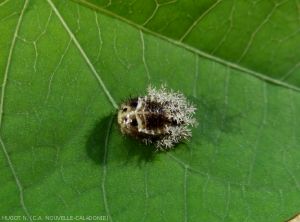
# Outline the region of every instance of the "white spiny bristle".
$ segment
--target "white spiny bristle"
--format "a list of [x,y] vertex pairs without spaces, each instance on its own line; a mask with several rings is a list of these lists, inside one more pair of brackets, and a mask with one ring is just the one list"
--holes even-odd
[[197,121],[194,117],[197,109],[186,98],[182,93],[171,90],[167,90],[166,86],[163,85],[159,88],[149,86],[147,90],[147,95],[137,97],[133,103],[132,99],[123,105],[126,109],[123,108],[118,111],[118,121],[122,133],[126,134],[141,140],[144,144],[154,144],[158,150],[162,150],[162,151],[171,149],[178,143],[184,140],[188,140],[192,136],[191,127],[197,125]]
[[192,104],[188,102],[186,98],[182,93],[178,92],[174,92],[173,90],[168,91],[164,85],[160,87],[162,88],[157,89],[151,86],[148,87],[148,96],[159,103],[163,106],[165,111],[170,114],[169,118],[174,120],[179,126],[165,126],[169,136],[165,136],[162,140],[157,141],[156,145],[159,149],[163,149],[164,147],[168,149],[173,147],[174,145],[182,140],[185,140],[191,137],[191,130],[188,126],[195,126],[197,123],[196,119],[193,117],[196,111],[196,108]]

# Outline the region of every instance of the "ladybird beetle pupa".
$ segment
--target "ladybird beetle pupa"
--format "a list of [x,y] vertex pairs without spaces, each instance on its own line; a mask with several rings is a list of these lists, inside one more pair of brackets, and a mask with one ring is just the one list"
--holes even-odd
[[170,149],[176,144],[191,137],[191,131],[190,126],[194,126],[197,120],[193,117],[195,113],[196,109],[191,103],[189,103],[183,94],[178,92],[168,91],[163,85],[159,89],[149,86],[147,90],[147,95],[142,97],[133,98],[128,100],[121,105],[118,114],[118,123],[123,134],[131,136],[142,141],[146,144],[154,144],[157,149],[164,150]]
[[300,214],[297,215],[285,222],[299,222],[300,220]]

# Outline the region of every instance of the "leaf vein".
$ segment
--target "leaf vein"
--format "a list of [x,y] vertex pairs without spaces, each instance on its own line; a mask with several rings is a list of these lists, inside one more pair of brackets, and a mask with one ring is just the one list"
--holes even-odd
[[188,171],[188,167],[185,167],[184,170],[184,221],[187,222],[188,220],[188,213],[187,198],[187,183]]
[[266,25],[276,10],[278,6],[275,4],[272,9],[270,13],[269,12],[265,19],[261,22],[253,32],[251,35],[249,40],[240,57],[237,62],[240,63],[244,58],[248,52],[254,41],[256,36],[264,25]]
[[[0,129],[2,129],[3,116],[4,104],[4,100],[6,87],[7,85],[8,73],[10,69],[12,56],[16,42],[19,30],[20,27],[23,19],[24,13],[27,7],[29,0],[26,0],[24,4],[18,20],[17,23],[14,34],[9,51],[7,62],[3,79],[2,88],[0,106]],[[7,160],[10,169],[12,173],[16,183],[19,190],[20,202],[22,208],[26,215],[29,219],[31,221],[30,213],[29,212],[25,204],[24,200],[24,196],[23,187],[19,179],[12,162],[2,139],[2,137],[0,137],[0,141],[3,152]]]
[[152,79],[151,78],[149,71],[149,70],[145,57],[145,43],[143,33],[140,29],[140,35],[142,46],[142,58],[145,69],[147,76],[148,80]]
[[198,24],[201,20],[222,2],[222,0],[218,0],[213,4],[203,13],[199,16],[185,32],[182,36],[179,41],[182,42],[186,39],[186,38]]
[[264,106],[261,123],[258,129],[257,134],[254,145],[253,150],[254,154],[249,168],[249,172],[247,180],[247,185],[249,185],[251,184],[252,176],[253,171],[256,160],[257,154],[257,148],[259,143],[262,136],[262,132],[264,128],[267,123],[267,109],[268,105],[267,94],[267,88],[266,83],[263,83],[263,102]]
[[222,47],[233,28],[233,16],[235,12],[236,9],[235,0],[233,0],[231,11],[228,19],[229,25],[229,26],[226,31],[222,38],[216,46],[211,52],[211,54],[215,54],[215,53],[218,49]]
[[62,62],[64,58],[67,53],[70,46],[71,40],[72,39],[70,39],[58,63],[51,74],[49,80],[48,89],[46,97],[45,102],[47,102],[49,98],[51,92],[52,84],[54,76]]
[[0,2],[0,7],[5,5],[5,4],[9,2],[9,0],[7,0],[3,1],[1,4]]
[[155,4],[155,8],[149,17],[143,24],[143,26],[146,26],[155,16],[160,7],[163,6],[175,3],[178,1],[176,0],[172,0],[168,2],[160,3],[156,0],[154,0],[156,5]]
[[103,171],[102,186],[101,184],[102,189],[103,199],[106,212],[106,213],[110,219],[110,221],[114,221],[113,220],[111,216],[108,204],[106,191],[105,182],[106,184],[107,168],[107,163],[108,149],[108,145],[110,134],[112,129],[112,125],[114,117],[113,115],[110,119],[108,126],[107,134],[106,135],[104,148],[103,163]]
[[101,54],[103,43],[101,32],[100,25],[98,20],[98,16],[96,12],[94,12],[96,25],[98,32],[98,36],[99,44],[98,51],[96,59],[96,63],[98,62]]
[[196,99],[197,97],[198,91],[197,87],[198,89],[197,85],[198,87],[199,73],[199,57],[195,52],[195,71],[194,78],[193,91],[193,95]]
[[223,65],[227,66],[231,68],[248,74],[264,81],[294,90],[300,92],[300,88],[277,79],[270,77],[265,73],[262,73],[245,67],[233,62],[227,61],[226,60],[206,52],[200,50],[182,42],[177,40],[172,39],[168,37],[153,31],[141,25],[139,25],[125,18],[106,9],[95,5],[85,0],[72,0],[74,1],[92,8],[97,10],[108,15],[118,19],[134,27],[143,31],[166,41],[170,43],[183,48],[187,50],[195,53],[202,57]]
[[118,109],[118,106],[116,102],[105,85],[102,79],[87,55],[84,50],[81,46],[77,39],[71,30],[68,26],[64,19],[54,4],[51,0],[47,0],[47,1],[52,8],[58,18],[67,32],[70,36],[72,40],[78,49],[80,53],[84,59],[95,77],[102,88],[104,92],[113,106],[114,108]]

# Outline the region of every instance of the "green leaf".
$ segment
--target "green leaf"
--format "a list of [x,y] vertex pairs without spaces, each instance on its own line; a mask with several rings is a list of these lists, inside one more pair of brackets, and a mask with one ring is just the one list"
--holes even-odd
[[299,2],[290,0],[262,1],[212,0],[199,1],[189,0],[139,0],[135,1],[109,0],[74,0],[76,1],[110,15],[114,17],[118,17],[136,27],[144,30],[179,45],[183,45],[187,48],[202,56],[264,79],[277,84],[284,85],[300,89],[300,65],[299,61],[300,53],[300,47]]
[[[283,221],[299,211],[300,174],[299,127],[300,94],[289,88],[268,83],[229,66],[217,62],[210,58],[203,58],[196,52],[144,32],[117,19],[98,13],[73,2],[58,0],[37,1],[5,0],[0,2],[0,43],[1,51],[0,64],[2,84],[0,106],[0,143],[2,151],[0,157],[0,220],[5,221],[8,215],[30,216],[34,219],[45,221],[47,216],[108,216],[111,221]],[[183,92],[198,107],[197,118],[200,124],[194,129],[191,141],[179,145],[170,152],[156,153],[150,148],[122,135],[119,131],[114,114],[116,106],[129,96],[144,94],[148,83],[157,86],[165,82],[169,88]],[[281,64],[290,63],[286,59]]]

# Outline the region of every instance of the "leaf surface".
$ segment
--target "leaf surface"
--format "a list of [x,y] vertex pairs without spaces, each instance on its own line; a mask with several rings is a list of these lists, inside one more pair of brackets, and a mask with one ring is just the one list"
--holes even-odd
[[300,5],[299,1],[284,0],[266,1],[209,0],[196,1],[192,0],[140,0],[132,1],[110,0],[74,0],[84,5],[88,6],[115,17],[117,17],[132,25],[193,51],[202,56],[243,71],[245,73],[251,74],[274,83],[291,87],[299,90],[300,86],[300,49],[300,26],[299,19]]
[[[299,209],[300,174],[299,127],[300,94],[296,91],[271,84],[240,71],[207,58],[200,57],[197,53],[146,33],[123,22],[69,1],[29,1],[11,0],[0,2],[1,32],[0,44],[2,53],[0,64],[2,85],[1,92],[0,141],[1,145],[0,166],[1,171],[0,215],[43,216],[55,215],[74,216],[109,216],[110,221],[281,221],[293,216]],[[164,153],[154,153],[150,148],[120,134],[115,117],[115,107],[130,96],[144,94],[148,83],[158,86],[165,82],[169,88],[181,91],[198,107],[197,118],[200,124],[194,129],[191,141],[179,145],[172,151]]]

